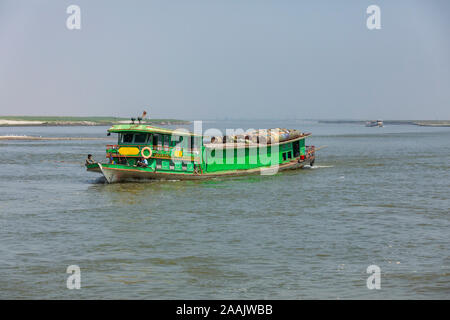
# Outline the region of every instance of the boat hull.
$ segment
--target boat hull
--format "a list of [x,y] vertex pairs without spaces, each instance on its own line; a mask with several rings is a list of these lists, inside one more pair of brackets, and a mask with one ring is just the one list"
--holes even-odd
[[150,168],[144,168],[124,166],[109,164],[102,164],[98,163],[87,166],[87,171],[91,172],[102,173],[108,183],[113,183],[126,181],[145,180],[195,180],[208,179],[220,177],[238,176],[255,174],[266,175],[271,175],[275,174],[279,171],[288,170],[293,170],[301,168],[312,161],[313,159],[302,161],[295,159],[295,160],[272,167],[263,167],[246,170],[239,170],[208,173],[190,173],[162,172],[154,171]]

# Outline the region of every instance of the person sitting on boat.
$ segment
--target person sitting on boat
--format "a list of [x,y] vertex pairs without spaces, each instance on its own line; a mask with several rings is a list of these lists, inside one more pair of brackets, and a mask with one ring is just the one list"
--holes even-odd
[[85,162],[85,165],[94,164],[95,162],[92,157],[92,154],[88,154],[87,158]]
[[137,165],[139,167],[146,167],[148,166],[148,162],[147,159],[143,158],[140,158],[137,162],[136,166]]

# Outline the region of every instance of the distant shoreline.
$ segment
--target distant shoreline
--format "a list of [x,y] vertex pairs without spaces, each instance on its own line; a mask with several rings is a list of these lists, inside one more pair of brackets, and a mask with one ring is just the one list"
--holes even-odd
[[[0,116],[0,127],[20,127],[43,126],[110,126],[116,124],[131,123],[131,120],[126,118],[100,117],[61,117],[17,116]],[[190,121],[174,119],[150,119],[142,122],[143,124],[154,125],[183,125],[190,124]]]
[[[389,125],[414,125],[419,126],[440,127],[450,127],[450,120],[383,120],[383,123]],[[367,122],[364,120],[318,120],[319,123],[342,124],[364,124]]]
[[20,141],[27,140],[52,140],[50,141],[57,140],[109,140],[106,138],[100,138],[80,137],[46,137],[26,136],[0,136],[0,140],[22,140]]
[[[0,127],[36,127],[77,126],[111,126],[115,124],[126,124],[131,123],[131,120],[126,118],[102,117],[62,117],[18,116],[0,116]],[[383,120],[384,125],[410,125],[434,127],[450,127],[450,120]],[[142,124],[153,125],[188,125],[192,123],[191,121],[174,119],[148,119],[150,120],[143,121]],[[359,124],[363,125],[369,120],[324,120],[310,119],[319,123],[338,124]],[[137,119],[134,123],[138,123]]]

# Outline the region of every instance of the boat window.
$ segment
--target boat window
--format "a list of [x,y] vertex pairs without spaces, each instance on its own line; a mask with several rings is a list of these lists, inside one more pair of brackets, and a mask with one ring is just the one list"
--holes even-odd
[[292,158],[292,154],[290,150],[288,153],[288,159],[291,159]]
[[298,157],[300,154],[300,143],[299,141],[295,141],[294,143],[293,141],[293,151],[294,157]]
[[170,137],[172,137],[168,135],[164,135],[164,147],[167,148],[169,147],[170,141]]
[[173,135],[171,135],[169,140],[169,143],[171,147],[175,147],[175,146],[178,142],[179,136]]
[[284,153],[282,154],[283,158],[283,161],[286,161],[287,159],[286,153]]
[[133,134],[129,133],[125,134],[123,134],[122,138],[123,136],[122,142],[125,143],[132,143],[133,141]]
[[175,146],[185,149],[188,147],[188,141],[185,136],[181,136],[182,135],[178,136],[172,136],[176,138],[174,146]]
[[134,141],[134,143],[145,143],[147,140],[147,134],[143,134],[142,133],[138,134],[135,134]]
[[156,146],[159,144],[160,144],[160,135],[158,134],[153,134],[153,145]]

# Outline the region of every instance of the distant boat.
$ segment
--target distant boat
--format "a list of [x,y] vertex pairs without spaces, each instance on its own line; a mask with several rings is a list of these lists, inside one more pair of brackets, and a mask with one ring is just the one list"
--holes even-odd
[[381,120],[373,120],[371,121],[367,121],[366,123],[366,127],[383,127],[383,121]]

